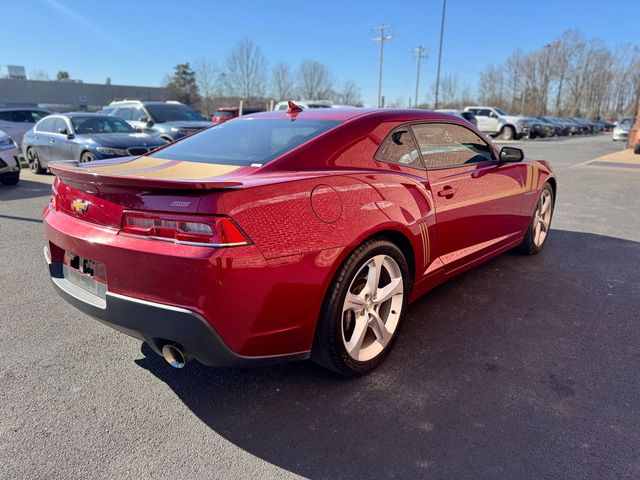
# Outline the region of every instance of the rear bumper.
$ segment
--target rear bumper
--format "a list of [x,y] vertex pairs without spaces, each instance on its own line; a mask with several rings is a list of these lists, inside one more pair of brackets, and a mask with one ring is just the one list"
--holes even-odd
[[255,366],[308,359],[309,352],[269,356],[243,356],[234,352],[227,346],[214,329],[200,314],[187,309],[166,305],[108,292],[102,298],[86,291],[65,278],[62,263],[53,263],[47,258],[52,282],[59,295],[76,308],[114,329],[144,341],[149,344],[156,353],[161,354],[162,347],[168,343],[178,344],[192,357],[204,365],[229,367],[248,366]]

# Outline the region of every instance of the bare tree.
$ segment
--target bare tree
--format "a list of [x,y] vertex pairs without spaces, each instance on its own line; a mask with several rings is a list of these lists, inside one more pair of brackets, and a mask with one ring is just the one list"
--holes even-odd
[[213,98],[217,92],[219,76],[220,72],[216,65],[205,58],[202,58],[194,62],[194,69],[196,77],[196,83],[201,96],[200,109],[206,116],[208,119],[212,112]]
[[48,73],[45,71],[41,69],[38,69],[31,71],[29,76],[30,80],[33,80],[46,81],[51,79]]
[[341,89],[335,96],[334,100],[338,103],[346,105],[357,106],[362,106],[362,102],[361,98],[360,89],[357,85],[353,80],[350,79],[345,81]]
[[233,95],[246,99],[251,99],[264,96],[265,91],[265,87],[267,83],[267,62],[260,49],[250,38],[244,38],[235,45],[227,57],[225,71],[222,77],[227,92]]
[[298,90],[303,99],[313,100],[328,99],[332,97],[333,93],[333,86],[334,82],[333,77],[328,67],[319,62],[311,60],[304,60],[299,67],[299,85]]
[[290,65],[284,62],[279,62],[272,68],[272,92],[277,101],[292,99],[295,97],[295,83]]

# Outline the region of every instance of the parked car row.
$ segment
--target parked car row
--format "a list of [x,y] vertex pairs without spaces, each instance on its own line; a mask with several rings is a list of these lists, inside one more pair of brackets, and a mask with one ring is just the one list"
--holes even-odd
[[480,130],[489,135],[504,140],[514,140],[524,138],[542,138],[572,135],[593,134],[613,129],[613,124],[601,120],[593,121],[580,117],[527,116],[521,115],[510,115],[500,108],[488,106],[467,106],[463,112],[471,112],[477,119],[477,125]]

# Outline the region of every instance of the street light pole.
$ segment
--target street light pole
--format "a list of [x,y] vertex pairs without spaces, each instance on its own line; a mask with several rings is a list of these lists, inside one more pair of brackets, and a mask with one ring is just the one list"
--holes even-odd
[[437,72],[436,85],[435,98],[435,102],[434,109],[438,109],[438,99],[440,78],[441,62],[443,42],[444,27],[446,7],[446,0],[443,0],[442,16],[441,21],[440,41],[439,48],[438,61]]
[[420,45],[413,50],[416,55],[417,59],[417,69],[416,84],[414,102],[415,109],[419,103],[418,99],[419,97],[419,84],[420,78],[421,60],[426,57],[425,53],[427,49],[421,45]]
[[375,31],[379,30],[381,34],[377,37],[374,37],[373,40],[380,42],[380,57],[379,61],[378,82],[378,108],[381,108],[382,104],[382,95],[381,91],[382,81],[383,54],[384,48],[384,42],[391,39],[393,35],[385,35],[385,29],[390,29],[391,25],[386,24],[382,24],[377,27],[375,27],[371,30]]

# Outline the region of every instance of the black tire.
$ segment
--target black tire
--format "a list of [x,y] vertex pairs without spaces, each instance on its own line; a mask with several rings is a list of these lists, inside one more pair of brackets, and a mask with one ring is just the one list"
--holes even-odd
[[[346,376],[359,376],[367,374],[379,366],[388,354],[397,338],[402,325],[410,290],[412,286],[408,264],[402,252],[394,243],[381,239],[372,239],[361,245],[350,255],[338,271],[325,297],[318,322],[311,358],[315,362],[329,369]],[[389,341],[382,351],[370,360],[365,362],[357,361],[348,354],[342,339],[343,306],[347,292],[354,278],[363,266],[375,256],[383,254],[391,257],[397,264],[400,269],[403,281],[403,301],[398,323]]]
[[634,150],[633,148],[634,154],[640,154],[640,142],[634,145]]
[[500,133],[500,138],[503,140],[513,140],[516,138],[516,134],[515,130],[512,126],[508,125],[507,125],[502,128],[502,129]]
[[35,174],[44,174],[46,171],[46,169],[42,167],[37,153],[32,147],[27,150],[27,160],[31,170]]
[[6,174],[0,176],[0,182],[4,185],[16,185],[19,181],[20,176],[20,172],[15,172]]
[[80,159],[80,163],[88,163],[94,161],[95,159],[94,155],[91,152],[85,151],[83,152],[82,153]]
[[553,189],[549,183],[545,183],[536,202],[536,207],[532,215],[529,226],[526,233],[522,244],[518,248],[520,252],[529,255],[535,254],[542,250],[548,237],[548,233],[541,244],[537,245],[534,239],[534,235],[536,219],[536,215],[538,211],[539,204],[545,191],[551,195],[551,215],[548,228],[550,229],[555,203],[555,198]]

